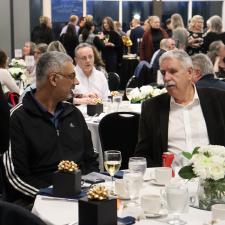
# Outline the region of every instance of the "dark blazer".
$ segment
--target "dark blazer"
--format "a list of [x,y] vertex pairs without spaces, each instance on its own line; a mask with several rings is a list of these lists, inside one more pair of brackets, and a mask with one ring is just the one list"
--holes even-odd
[[[139,128],[139,139],[138,143],[136,147],[135,156],[142,156],[147,158],[147,163],[148,167],[162,166],[162,154],[167,151],[168,141],[168,125],[170,106],[170,96],[166,94],[161,95],[143,102]],[[225,96],[225,92],[220,90],[212,89],[197,89],[198,93],[202,110],[206,123],[209,139],[210,144],[213,144],[225,146],[225,102],[224,100]]]
[[225,82],[215,78],[214,79],[214,75],[212,74],[206,74],[208,75],[204,75],[201,79],[196,82],[196,87],[201,88],[213,88],[223,90],[225,91]]

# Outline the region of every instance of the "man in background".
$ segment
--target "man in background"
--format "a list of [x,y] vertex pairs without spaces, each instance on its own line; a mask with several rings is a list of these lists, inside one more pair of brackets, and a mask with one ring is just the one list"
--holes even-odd
[[207,55],[200,53],[201,54],[196,54],[191,57],[192,58],[193,66],[193,80],[196,85],[196,87],[203,88],[213,88],[218,89],[225,90],[225,82],[220,80],[217,78],[215,78],[215,75],[213,65],[211,61],[208,57]]

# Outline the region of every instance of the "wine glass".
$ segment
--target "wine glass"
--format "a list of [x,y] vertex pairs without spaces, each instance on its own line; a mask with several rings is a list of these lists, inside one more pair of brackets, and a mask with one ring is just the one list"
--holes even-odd
[[136,172],[140,172],[142,175],[143,177],[146,171],[147,166],[147,162],[145,157],[130,157],[129,160],[128,167],[130,171]]
[[180,182],[175,182],[177,183],[172,183],[165,187],[165,197],[167,202],[168,212],[172,214],[172,218],[170,218],[167,222],[172,225],[177,224],[181,225],[186,224],[186,221],[182,220],[180,217],[180,213],[184,212],[186,208],[188,205],[188,198],[189,198],[187,185],[184,184]]
[[111,193],[114,194],[114,187],[113,182],[115,173],[118,171],[121,165],[122,158],[121,156],[121,152],[116,150],[109,150],[104,152],[104,164],[105,168],[111,177],[112,179],[112,189]]
[[109,41],[109,34],[105,34],[104,39],[104,40],[107,44]]
[[115,111],[118,112],[119,111],[119,107],[122,101],[122,96],[118,95],[117,96],[113,96],[113,105],[115,105]]
[[126,184],[130,199],[131,200],[129,204],[130,206],[134,206],[138,204],[137,203],[135,200],[139,198],[139,193],[142,187],[143,181],[142,173],[141,172],[133,171],[125,171],[123,178]]

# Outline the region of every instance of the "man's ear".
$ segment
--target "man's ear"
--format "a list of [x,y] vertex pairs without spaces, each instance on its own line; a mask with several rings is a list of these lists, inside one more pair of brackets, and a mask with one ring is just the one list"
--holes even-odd
[[57,83],[57,75],[55,73],[51,73],[48,75],[48,79],[51,85],[55,87],[56,87]]
[[193,78],[193,74],[194,72],[192,67],[189,67],[188,70],[188,76],[189,80],[192,80]]

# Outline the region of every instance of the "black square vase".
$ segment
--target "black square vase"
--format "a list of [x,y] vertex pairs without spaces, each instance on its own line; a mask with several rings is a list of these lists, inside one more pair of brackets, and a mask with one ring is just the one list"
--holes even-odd
[[79,225],[92,225],[90,224],[97,225],[116,225],[117,223],[117,208],[116,199],[102,200],[88,200],[87,197],[86,197],[79,200]]
[[79,170],[76,171],[71,173],[69,172],[62,172],[58,171],[54,173],[53,178],[53,193],[55,196],[62,197],[71,197],[80,193],[81,191],[81,171]]
[[103,104],[97,104],[95,105],[87,105],[87,114],[90,116],[94,116],[96,114],[101,114],[103,111]]

